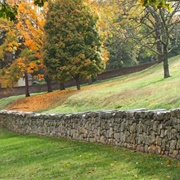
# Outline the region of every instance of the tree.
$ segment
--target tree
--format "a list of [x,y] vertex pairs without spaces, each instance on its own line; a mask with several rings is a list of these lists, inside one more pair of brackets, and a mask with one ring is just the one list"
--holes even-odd
[[21,44],[18,38],[17,38],[19,34],[18,30],[14,27],[14,23],[9,21],[5,19],[0,18],[0,68],[4,68],[16,58],[18,49],[20,48]]
[[105,44],[109,52],[109,59],[108,63],[107,68],[112,68],[132,66],[137,64],[138,63],[136,58],[139,50],[139,48],[136,43],[132,37],[132,33],[134,35],[138,33],[136,28],[137,24],[137,22],[133,21],[133,17],[134,19],[138,14],[139,16],[138,11],[142,10],[142,7],[137,6],[137,3],[132,0],[107,0],[109,1],[105,1],[99,2],[99,6],[101,17],[101,27],[100,29],[105,33],[106,39]]
[[9,82],[9,84],[14,84],[12,83],[17,82],[20,77],[24,77],[25,81],[25,96],[28,97],[30,96],[29,90],[28,75],[33,73],[33,72],[38,70],[36,64],[37,62],[35,54],[30,50],[27,48],[26,48],[22,50],[19,57],[15,60],[13,62],[7,70],[9,75],[10,75]]
[[53,79],[62,82],[64,82],[74,77],[76,83],[77,89],[80,90],[80,78],[87,78],[92,75],[96,75],[104,70],[105,65],[103,60],[102,53],[102,41],[100,37],[98,32],[97,23],[98,19],[94,12],[85,4],[83,0],[57,0],[54,2],[49,2],[49,10],[47,14],[46,22],[44,27],[45,31],[44,50],[43,58],[44,60],[44,65],[46,66],[48,75]]
[[[4,24],[6,23],[1,24],[3,32],[7,32],[4,36],[4,40],[2,42],[2,46],[0,46],[0,54],[3,58],[7,52],[11,53],[15,53],[16,56],[11,61],[6,67],[4,66],[10,75],[9,78],[9,84],[12,85],[22,76],[26,77],[25,78],[26,90],[26,97],[30,96],[28,86],[28,74],[30,73],[37,76],[43,78],[39,70],[44,68],[41,55],[42,53],[42,44],[43,34],[44,16],[43,11],[38,11],[38,7],[34,7],[33,3],[30,3],[25,0],[20,2],[18,6],[18,12],[17,21],[8,23],[7,28]],[[18,41],[21,40],[21,43]]]
[[166,9],[160,8],[162,9],[156,9],[156,7],[152,5],[150,5],[146,6],[144,13],[140,21],[145,27],[145,38],[149,37],[149,43],[147,47],[154,49],[155,47],[154,51],[156,51],[158,60],[159,62],[163,62],[164,75],[164,79],[170,77],[168,59],[168,54],[173,48],[171,41],[172,33],[175,28],[180,21],[180,17],[175,13],[180,12],[180,2],[178,2],[173,4],[173,9],[171,12]]
[[19,37],[19,33],[17,29],[14,26],[14,22],[9,21],[6,19],[0,18],[0,77],[2,77],[1,80],[4,85],[10,87],[14,86],[13,85],[12,78],[14,77],[8,75],[7,70],[12,63],[18,56],[20,51],[21,45],[21,40],[17,37]]
[[48,92],[52,92],[52,89],[50,79],[45,75],[44,77],[44,75],[46,71],[44,65],[43,66],[42,53],[43,40],[44,32],[44,25],[46,14],[47,8],[47,4],[44,4],[43,9],[42,9],[37,6],[33,6],[35,5],[31,2],[27,2],[26,0],[25,1],[21,1],[21,2],[18,6],[18,15],[17,17],[18,21],[15,28],[19,29],[24,39],[24,46],[28,48],[32,51],[33,51],[36,56],[38,61],[36,61],[36,69],[38,69],[39,70],[33,73],[34,77],[40,79],[40,81],[43,77],[47,83],[48,88]]

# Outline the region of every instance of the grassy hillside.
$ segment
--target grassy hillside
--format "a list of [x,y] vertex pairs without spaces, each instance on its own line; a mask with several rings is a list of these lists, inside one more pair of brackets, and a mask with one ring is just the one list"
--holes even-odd
[[[64,91],[59,91],[37,95],[31,97],[18,100],[14,103],[8,106],[7,109],[21,110],[26,111],[35,111],[53,113],[67,113],[97,110],[124,109],[124,110],[140,108],[155,109],[166,109],[179,108],[180,106],[180,55],[170,59],[170,71],[171,77],[163,80],[163,72],[162,63],[156,65],[146,70],[140,72],[103,81],[97,83],[92,85],[87,85],[83,86],[81,91],[77,91],[75,87]],[[0,99],[0,104],[2,101]]]

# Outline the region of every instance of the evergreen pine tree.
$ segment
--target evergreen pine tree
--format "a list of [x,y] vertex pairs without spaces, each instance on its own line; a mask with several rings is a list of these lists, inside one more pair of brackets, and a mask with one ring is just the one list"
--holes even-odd
[[80,86],[79,81],[80,78],[87,78],[96,75],[104,70],[105,65],[103,60],[102,53],[102,40],[98,32],[97,24],[98,18],[95,14],[88,6],[84,4],[85,0],[57,0],[49,2],[49,8],[45,25],[44,30],[45,28],[44,52],[43,55],[44,65],[46,66],[48,75],[53,79],[64,82],[72,78],[74,78],[76,82],[77,89],[80,90]]

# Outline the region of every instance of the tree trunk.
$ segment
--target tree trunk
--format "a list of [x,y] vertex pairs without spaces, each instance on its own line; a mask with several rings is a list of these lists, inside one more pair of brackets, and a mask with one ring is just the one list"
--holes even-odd
[[53,91],[52,88],[51,81],[51,77],[50,79],[48,75],[44,75],[46,76],[44,77],[47,84],[48,93]]
[[97,81],[97,75],[90,75],[92,76],[88,79],[88,83],[89,85]]
[[60,82],[60,90],[65,90],[65,84],[62,82]]
[[52,79],[48,78],[47,83],[48,93],[54,91],[52,89],[51,80]]
[[157,50],[158,54],[157,55],[157,59],[158,63],[163,62],[163,55],[162,48],[162,44],[159,40],[156,45],[157,46]]
[[77,90],[80,90],[80,84],[79,80],[79,76],[78,74],[75,78],[75,79]]
[[168,58],[167,46],[164,45],[163,48],[163,57],[164,55],[163,62],[164,74],[164,78],[166,78],[170,77],[169,69]]
[[88,84],[91,85],[93,83],[92,78],[91,76],[88,80]]
[[28,97],[30,96],[29,89],[28,75],[29,74],[25,73],[25,96]]

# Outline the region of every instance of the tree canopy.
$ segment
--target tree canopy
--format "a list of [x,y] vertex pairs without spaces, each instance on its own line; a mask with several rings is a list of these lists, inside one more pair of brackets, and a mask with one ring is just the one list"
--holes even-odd
[[[0,2],[0,18],[0,67],[3,74],[8,70],[9,83],[11,87],[15,81],[26,73],[30,73],[38,77],[43,78],[43,73],[47,72],[55,81],[64,82],[72,78],[76,80],[77,86],[80,90],[79,79],[93,77],[104,70],[104,64],[109,54],[108,68],[133,66],[139,63],[146,63],[156,59],[160,61],[164,61],[168,69],[168,58],[170,49],[175,49],[174,54],[179,54],[180,39],[179,32],[179,21],[180,1],[171,3],[165,0],[73,0],[53,0],[46,3],[46,0],[37,0],[33,2],[26,0],[18,1],[18,4],[14,4],[15,0],[8,0]],[[51,78],[45,73],[45,80]],[[26,58],[23,54],[33,57],[34,58]],[[44,24],[46,20],[45,29],[45,39],[44,36]],[[47,4],[49,4],[49,10],[47,14]],[[163,77],[170,77],[169,73]],[[104,45],[105,45],[108,51],[105,50]],[[43,8],[37,7],[42,5]]]
[[43,55],[44,63],[46,67],[48,75],[54,79],[63,82],[73,78],[75,79],[78,91],[80,89],[79,80],[81,78],[87,78],[92,75],[96,75],[104,70],[104,63],[102,55],[102,41],[100,36],[98,32],[97,23],[98,18],[90,8],[81,0],[57,0],[54,2],[49,2],[49,9],[44,29],[45,29],[44,53]]
[[[16,17],[18,13],[18,7],[15,3],[14,5],[11,3],[6,3],[6,1],[5,0],[0,2],[0,17],[6,18],[12,20],[12,21],[17,19],[16,18]],[[169,8],[169,3],[167,2],[172,1],[179,1],[177,0],[133,0],[135,1],[139,1],[142,6],[144,6],[148,5],[153,4],[158,8]],[[47,0],[34,0],[34,4],[41,7],[44,6],[45,2],[49,1]]]
[[[37,79],[42,79],[43,76],[42,73],[39,73],[39,70],[43,68],[42,59],[42,41],[44,33],[43,31],[44,21],[45,20],[43,11],[38,9],[40,7],[35,6],[30,2],[24,0],[19,3],[17,7],[18,7],[18,14],[16,17],[16,21],[9,21],[6,19],[1,18],[0,21],[1,44],[0,45],[0,68],[4,70],[1,71],[6,72],[3,76],[7,73],[8,78],[8,82],[5,84],[10,87],[14,85],[20,77],[28,78],[27,75],[29,73],[32,75],[36,75]],[[28,84],[26,84],[27,89],[26,96],[29,96],[28,88]],[[43,9],[45,9],[45,5],[44,7]],[[11,2],[11,0],[8,1]]]

